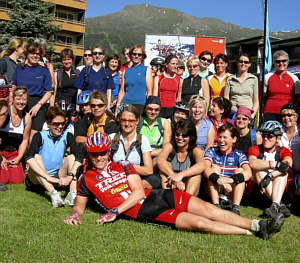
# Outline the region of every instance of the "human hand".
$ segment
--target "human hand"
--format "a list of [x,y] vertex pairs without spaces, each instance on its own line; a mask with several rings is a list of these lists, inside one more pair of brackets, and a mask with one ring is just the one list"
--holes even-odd
[[96,223],[99,224],[109,223],[115,221],[117,218],[117,214],[112,212],[112,210],[109,210],[107,213],[101,216],[96,219]]
[[40,109],[41,107],[41,105],[39,104],[35,104],[37,105],[33,106],[29,112],[29,114],[32,116],[30,117],[35,117]]
[[2,157],[1,168],[7,170],[9,169],[7,169],[8,165],[8,161],[3,155]]
[[72,211],[72,213],[64,219],[64,224],[73,225],[77,225],[82,224],[82,222],[79,215],[77,211]]
[[72,179],[72,177],[70,176],[65,176],[67,177],[63,177],[58,180],[58,184],[60,187],[63,186],[67,186],[71,183]]
[[11,160],[8,160],[8,162],[9,166],[14,168],[17,167],[20,161],[21,160],[17,157]]
[[177,183],[176,184],[176,188],[182,191],[185,191],[185,184],[181,181]]
[[171,184],[172,182],[177,183],[181,182],[183,178],[183,175],[179,173],[174,173],[174,174],[168,177],[168,183]]
[[47,180],[48,182],[53,183],[59,183],[59,181],[60,179],[50,176],[49,177]]

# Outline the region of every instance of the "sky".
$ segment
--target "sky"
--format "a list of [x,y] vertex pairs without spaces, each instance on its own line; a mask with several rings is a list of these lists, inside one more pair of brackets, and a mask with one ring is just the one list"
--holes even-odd
[[[211,17],[220,19],[226,22],[232,23],[240,26],[250,28],[263,29],[263,18],[260,0],[129,0],[125,1],[119,0],[87,0],[87,4],[86,17],[92,17],[101,16],[121,11],[127,4],[143,4],[147,3],[159,7],[173,8],[183,12],[200,18],[205,17]],[[270,31],[274,32],[300,29],[300,20],[299,16],[300,12],[300,0],[268,0]]]

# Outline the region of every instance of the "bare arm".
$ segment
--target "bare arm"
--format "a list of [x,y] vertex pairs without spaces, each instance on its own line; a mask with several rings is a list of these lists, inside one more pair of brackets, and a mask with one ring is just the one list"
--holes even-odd
[[86,137],[84,136],[76,136],[75,138],[75,142],[78,144],[81,143],[85,143],[86,139]]
[[125,74],[126,70],[125,70],[122,75],[122,79],[120,89],[118,95],[116,107],[115,114],[116,117],[118,110],[118,106],[120,105],[125,94]]
[[158,87],[159,76],[156,76],[154,80],[153,90],[153,94],[151,95],[155,96],[158,96],[159,85]]
[[183,79],[180,79],[180,83],[178,89],[176,100],[176,102],[183,100],[182,99],[182,91]]
[[107,108],[110,109],[111,103],[112,90],[111,89],[107,89],[106,93],[107,99]]
[[83,214],[87,203],[88,201],[88,197],[84,196],[77,195],[76,199],[76,203],[72,210],[72,214],[64,219],[64,223],[70,225],[77,225],[82,223],[79,217],[79,216]]
[[210,93],[209,86],[208,82],[206,78],[202,78],[201,83],[201,84],[203,91],[203,95],[207,103],[208,106],[210,103]]
[[261,132],[256,132],[256,143],[257,145],[261,145],[262,143],[262,137],[260,133]]
[[167,159],[169,155],[172,151],[173,147],[171,143],[166,143],[168,144],[163,145],[163,147],[160,153],[157,158],[157,165],[160,171],[161,172],[167,176],[171,176],[175,174],[173,170],[170,165],[170,164],[167,160]]
[[8,114],[8,101],[5,99],[0,99],[0,128],[2,127],[5,122],[6,119]]
[[151,152],[145,152],[142,154],[143,162],[144,166],[137,165],[133,165],[136,171],[139,175],[144,176],[148,175],[153,174],[153,165],[151,156]]
[[[254,155],[250,155],[248,158],[249,160],[250,166],[253,170],[260,171],[266,171],[271,168],[272,168],[273,170],[275,166],[275,162],[271,162],[266,160],[259,159],[255,156]],[[271,167],[270,166],[271,164]]]
[[163,139],[163,145],[167,143],[171,142],[171,138],[172,134],[171,124],[169,120],[167,119],[165,119],[163,125],[164,132]]
[[258,110],[259,105],[259,101],[258,94],[254,94],[253,97],[253,109],[252,107],[253,113],[251,115],[252,119],[253,118],[255,117]]
[[215,131],[213,126],[212,124],[208,132],[207,137],[207,144],[205,148],[205,150],[206,150],[214,145]]
[[54,72],[52,83],[54,84],[52,84],[54,91],[51,95],[50,100],[50,106],[54,106],[56,94],[57,92],[57,72]]
[[152,95],[153,86],[153,82],[152,71],[150,68],[147,68],[146,75],[146,97],[150,96],[151,95]]

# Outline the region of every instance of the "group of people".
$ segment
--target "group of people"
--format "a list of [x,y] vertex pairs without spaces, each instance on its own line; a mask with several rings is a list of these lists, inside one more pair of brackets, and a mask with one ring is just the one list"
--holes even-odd
[[[68,204],[73,207],[72,213],[63,221],[67,224],[79,225],[89,196],[95,197],[107,213],[97,218],[97,223],[112,222],[120,216],[132,218],[144,222],[185,229],[221,234],[256,234],[265,240],[280,230],[284,220],[291,213],[281,199],[288,188],[291,195],[300,194],[300,168],[295,160],[300,153],[297,124],[297,108],[293,99],[294,86],[298,78],[287,71],[288,55],[284,50],[275,52],[274,57],[276,72],[267,74],[265,86],[265,121],[258,130],[253,129],[253,121],[259,109],[258,82],[256,76],[248,72],[252,59],[244,52],[237,57],[238,72],[234,75],[230,74],[228,57],[224,54],[213,55],[209,50],[204,51],[198,56],[193,56],[187,60],[188,77],[183,78],[180,60],[174,55],[152,59],[150,69],[142,64],[147,55],[141,45],[123,49],[124,65],[117,54],[108,55],[104,64],[105,52],[99,45],[84,51],[84,66],[73,67],[74,54],[70,48],[62,50],[60,56],[62,67],[55,71],[45,52],[45,46],[39,41],[26,43],[20,38],[12,38],[7,49],[2,52],[0,61],[1,87],[0,110],[1,165],[0,176],[0,190],[7,190],[6,183],[25,183],[27,190],[37,192],[48,191],[53,208]],[[240,216],[240,203],[253,191],[255,183],[260,191],[254,194],[264,194],[270,201],[270,205],[262,212],[267,220],[250,220]],[[212,61],[215,67],[215,72],[208,71]],[[62,199],[61,188],[68,192]],[[204,194],[209,202],[198,199]]]

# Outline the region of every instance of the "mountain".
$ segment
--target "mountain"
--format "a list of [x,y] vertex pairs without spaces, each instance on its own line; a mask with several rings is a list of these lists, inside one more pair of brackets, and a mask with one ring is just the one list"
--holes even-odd
[[[85,39],[85,47],[91,47],[96,44],[103,46],[107,54],[114,53],[120,54],[123,47],[130,46],[136,44],[140,44],[144,45],[145,41],[145,34],[160,34],[200,36],[210,36],[225,37],[227,43],[232,41],[263,35],[263,31],[256,29],[246,28],[229,23],[213,18],[198,18],[184,13],[174,9],[157,7],[149,5],[141,4],[139,5],[127,5],[122,11],[111,14],[87,19]],[[271,36],[281,39],[290,38],[300,36],[300,30],[271,33]]]

